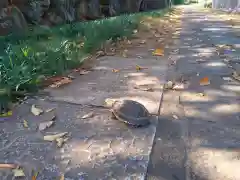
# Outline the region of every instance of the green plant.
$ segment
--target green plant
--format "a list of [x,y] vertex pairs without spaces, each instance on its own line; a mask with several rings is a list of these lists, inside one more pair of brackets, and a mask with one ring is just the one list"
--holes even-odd
[[[13,97],[13,94],[19,94],[15,92],[33,92],[38,89],[43,76],[48,76],[59,75],[70,69],[80,65],[88,54],[101,47],[103,43],[110,39],[115,40],[122,37],[128,37],[132,35],[134,28],[135,30],[138,26],[142,16],[161,16],[169,10],[161,10],[163,11],[158,11],[118,16],[106,19],[98,20],[89,22],[70,24],[52,28],[33,27],[27,34],[21,36],[16,34],[12,34],[8,36],[0,38],[0,47],[2,51],[0,53],[0,89],[7,91],[9,96]],[[78,46],[80,42],[84,43],[83,47]],[[0,103],[3,101],[0,94]]]

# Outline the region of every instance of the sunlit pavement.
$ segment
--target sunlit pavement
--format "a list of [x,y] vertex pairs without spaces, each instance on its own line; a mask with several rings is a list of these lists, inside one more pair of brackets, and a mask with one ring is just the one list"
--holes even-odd
[[[168,72],[169,78],[183,76],[186,81],[185,89],[181,91],[169,91],[164,94],[163,103],[161,113],[162,115],[158,125],[151,160],[148,169],[148,174],[147,179],[171,180],[235,180],[240,179],[239,166],[240,168],[240,99],[239,95],[240,89],[240,83],[232,78],[232,72],[236,70],[239,66],[240,58],[240,39],[235,34],[232,28],[225,23],[224,21],[202,11],[196,6],[186,6],[184,9],[184,14],[182,18],[182,28],[180,36],[180,41],[175,48],[179,50],[179,55],[172,55],[177,61],[176,65],[170,68]],[[235,45],[235,51],[228,52],[225,57],[217,56],[215,44],[226,44]],[[204,86],[199,84],[202,78],[208,79],[210,83]]]

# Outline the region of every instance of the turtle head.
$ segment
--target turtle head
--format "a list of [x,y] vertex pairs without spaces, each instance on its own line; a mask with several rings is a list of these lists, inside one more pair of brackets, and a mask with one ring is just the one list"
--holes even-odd
[[105,99],[105,105],[108,107],[113,107],[114,103],[118,100],[114,99],[109,98]]

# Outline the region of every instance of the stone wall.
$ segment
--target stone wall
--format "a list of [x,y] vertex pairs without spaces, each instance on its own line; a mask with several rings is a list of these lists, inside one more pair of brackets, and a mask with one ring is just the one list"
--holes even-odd
[[148,10],[153,9],[160,8],[162,5],[160,0],[0,0],[0,36],[5,35],[9,33],[16,32],[21,32],[27,29],[28,24],[34,24],[50,26],[66,23],[102,18],[102,17],[119,15],[121,13],[130,12],[135,12]]

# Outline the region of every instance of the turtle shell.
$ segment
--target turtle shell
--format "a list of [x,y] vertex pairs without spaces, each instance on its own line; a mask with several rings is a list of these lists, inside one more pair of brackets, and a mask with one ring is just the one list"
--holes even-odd
[[134,126],[134,127],[145,126],[149,124],[150,124],[150,114],[148,110],[141,104],[135,101],[129,100],[125,100],[121,101],[115,101],[113,104],[112,108],[112,112],[116,119],[117,119],[127,124]]

